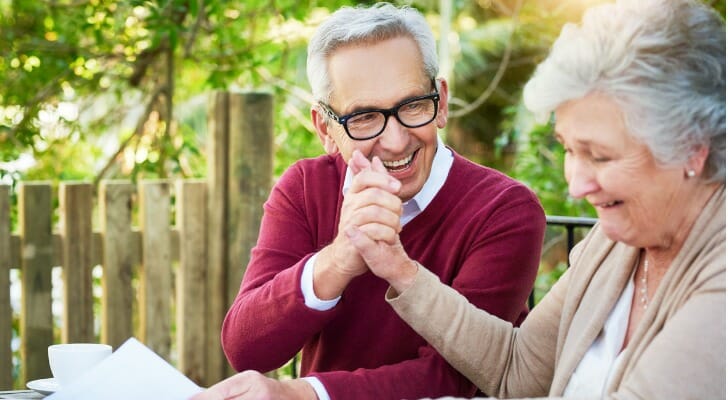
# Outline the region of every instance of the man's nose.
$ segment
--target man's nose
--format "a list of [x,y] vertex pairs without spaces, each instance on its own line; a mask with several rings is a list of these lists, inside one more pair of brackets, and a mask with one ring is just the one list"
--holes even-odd
[[400,151],[406,147],[409,140],[409,129],[400,123],[400,121],[393,114],[387,117],[385,129],[380,136],[378,142],[380,146],[394,152]]

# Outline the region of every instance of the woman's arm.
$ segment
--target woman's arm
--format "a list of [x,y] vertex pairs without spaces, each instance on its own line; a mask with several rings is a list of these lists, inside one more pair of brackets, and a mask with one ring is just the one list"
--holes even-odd
[[568,281],[568,272],[526,319],[520,328],[514,328],[511,324],[491,315],[469,303],[467,299],[451,288],[440,283],[437,277],[421,266],[415,280],[411,286],[398,295],[391,288],[387,295],[387,300],[402,318],[431,344],[457,369],[486,393],[500,397],[517,397],[543,396],[547,394],[552,380],[555,358],[557,333],[561,306]]

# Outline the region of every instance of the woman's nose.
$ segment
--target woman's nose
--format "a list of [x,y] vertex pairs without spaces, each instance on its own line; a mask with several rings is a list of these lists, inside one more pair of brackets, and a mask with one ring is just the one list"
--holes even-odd
[[569,194],[571,197],[576,199],[583,198],[592,193],[599,190],[599,185],[596,178],[596,175],[592,167],[583,162],[579,162],[575,160],[571,160],[565,164],[565,173],[569,189]]

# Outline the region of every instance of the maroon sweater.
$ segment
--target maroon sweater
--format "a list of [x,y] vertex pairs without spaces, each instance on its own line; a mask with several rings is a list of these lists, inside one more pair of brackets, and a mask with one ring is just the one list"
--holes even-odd
[[[301,160],[288,169],[275,186],[266,204],[257,244],[254,248],[239,292],[225,319],[222,329],[222,343],[227,358],[236,370],[252,369],[266,371],[280,367],[302,349],[301,376],[318,376],[332,399],[408,399],[445,396],[473,396],[477,388],[454,369],[430,346],[395,314],[383,297],[389,284],[370,273],[355,278],[345,290],[339,303],[331,310],[317,311],[306,306],[299,286],[303,267],[310,256],[333,241],[338,227],[346,165],[339,155]],[[444,185],[426,209],[402,228],[400,239],[409,256],[439,276],[441,281],[455,288],[478,307],[511,322],[520,323],[527,313],[526,302],[537,272],[545,226],[545,216],[537,198],[529,189],[499,172],[473,163],[453,152],[454,162]]]

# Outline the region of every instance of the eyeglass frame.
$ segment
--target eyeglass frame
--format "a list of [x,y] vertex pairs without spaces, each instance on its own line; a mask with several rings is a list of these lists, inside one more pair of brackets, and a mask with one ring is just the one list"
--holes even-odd
[[[388,109],[370,109],[352,112],[343,116],[337,115],[327,104],[322,101],[317,102],[323,109],[329,118],[343,126],[346,133],[352,140],[363,141],[372,139],[382,134],[386,128],[390,116],[394,116],[401,125],[410,128],[416,128],[424,126],[432,122],[437,116],[439,107],[440,95],[436,88],[434,93],[409,98],[402,101],[393,107]],[[385,118],[384,123],[380,131],[375,134],[366,137],[360,138],[355,137],[350,134],[347,124],[348,120],[358,115],[372,112],[377,112],[383,114]],[[423,123],[415,125],[410,125],[403,122],[400,118],[398,114],[399,109],[403,106],[419,100],[425,99],[432,99],[435,107],[434,113],[431,119]]]

